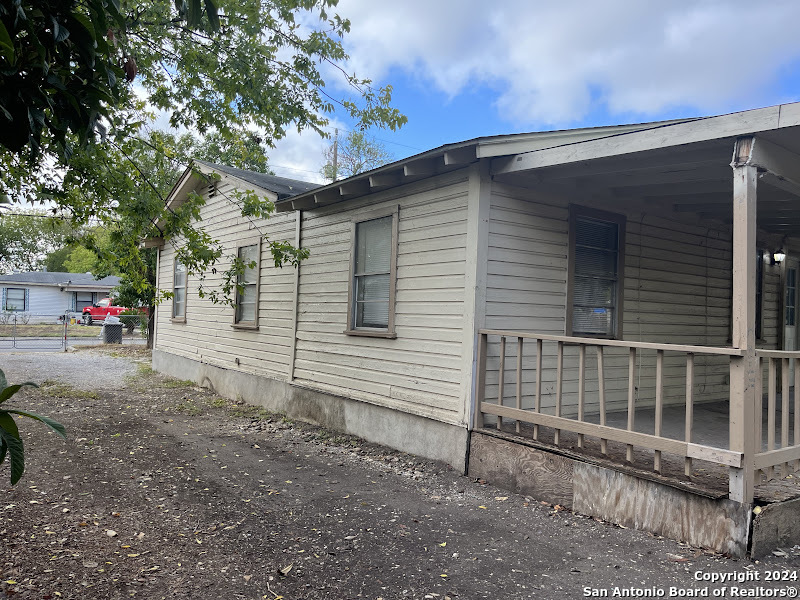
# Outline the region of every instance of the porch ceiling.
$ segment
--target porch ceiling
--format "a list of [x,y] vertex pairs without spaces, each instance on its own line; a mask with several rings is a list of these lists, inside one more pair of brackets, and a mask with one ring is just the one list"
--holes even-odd
[[[699,219],[731,224],[733,217],[733,177],[731,163],[736,136],[705,141],[539,168],[494,174],[494,181],[527,188],[534,188],[577,201],[611,209],[618,208],[651,209],[663,212],[696,214]],[[757,226],[764,232],[788,236],[800,231],[800,187],[788,179],[763,170],[758,181]],[[756,133],[756,137],[780,147],[790,159],[789,166],[800,172],[800,126]]]

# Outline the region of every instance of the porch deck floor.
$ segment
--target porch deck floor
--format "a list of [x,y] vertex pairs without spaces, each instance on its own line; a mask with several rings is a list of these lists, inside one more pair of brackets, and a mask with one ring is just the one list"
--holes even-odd
[[[635,447],[633,463],[626,463],[626,444],[609,441],[606,456],[601,453],[599,437],[585,436],[583,448],[578,448],[578,435],[561,429],[559,447],[554,446],[554,429],[540,426],[539,439],[533,443],[533,425],[521,422],[518,434],[515,420],[503,419],[503,437],[523,438],[526,442],[601,464],[648,479],[655,480],[703,495],[717,498],[727,496],[729,478],[728,467],[694,459],[690,478],[684,475],[684,458],[662,452],[662,474],[653,472],[654,451]],[[729,406],[727,402],[695,404],[692,443],[726,449],[729,444]],[[791,475],[786,478],[756,485],[755,496],[757,502],[766,504],[800,497],[800,475]],[[684,440],[685,411],[683,406],[664,407],[662,422],[662,437]],[[637,432],[654,434],[654,408],[636,409],[634,428]],[[627,411],[607,412],[606,425],[627,430]],[[762,449],[766,451],[767,429],[767,417],[765,408],[762,420]],[[780,409],[776,417],[776,448],[780,448]],[[589,414],[583,420],[599,424],[599,414]],[[499,433],[493,422],[483,429],[488,432]]]

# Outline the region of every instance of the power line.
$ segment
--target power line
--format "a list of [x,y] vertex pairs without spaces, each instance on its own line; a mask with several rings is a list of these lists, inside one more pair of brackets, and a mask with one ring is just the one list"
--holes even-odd
[[[427,150],[424,148],[416,147],[394,141],[373,137],[374,140],[403,147],[421,152]],[[349,133],[355,131],[342,127],[341,130]],[[325,129],[337,129],[330,126],[326,126]]]

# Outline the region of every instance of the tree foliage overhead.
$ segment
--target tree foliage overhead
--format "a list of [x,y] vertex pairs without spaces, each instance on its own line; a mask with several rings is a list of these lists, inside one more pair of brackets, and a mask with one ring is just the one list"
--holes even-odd
[[14,270],[27,271],[36,271],[45,266],[48,253],[61,249],[68,243],[74,233],[66,221],[42,210],[21,210],[17,208],[9,208],[0,214],[0,273],[9,273]]
[[[326,162],[322,169],[322,175],[329,181],[350,177],[357,174],[377,168],[392,161],[394,157],[380,141],[367,137],[365,133],[351,130],[346,137],[338,143],[336,153],[332,144],[325,152],[325,158]],[[334,158],[336,158],[336,163],[334,166]]]
[[61,1],[37,0],[18,0],[0,3],[0,145],[18,154],[27,146],[32,154],[37,155],[44,136],[46,143],[68,156],[70,151],[70,137],[81,143],[87,141],[103,116],[107,116],[109,108],[122,102],[127,89],[121,82],[125,75],[118,61],[113,36],[106,33],[126,27],[117,3],[103,0]]
[[188,146],[186,151],[187,157],[246,170],[267,174],[274,174],[269,166],[268,151],[260,137],[254,133],[244,132],[226,136],[216,132],[211,132],[201,140],[196,140],[190,136],[182,136],[180,140],[186,140]]
[[[203,201],[197,194],[174,210],[165,206],[166,195],[193,152],[204,159],[262,171],[269,167],[259,148],[270,148],[292,127],[322,133],[330,115],[342,111],[359,127],[400,127],[406,120],[391,104],[391,87],[374,88],[370,81],[347,73],[342,39],[350,23],[332,12],[338,0],[53,0],[17,0],[0,8],[0,129],[19,130],[13,139],[0,138],[0,194],[37,201],[49,200],[71,212],[75,223],[101,224],[110,232],[110,259],[144,297],[154,298],[152,262],[138,244],[143,238],[162,237],[180,245],[181,257],[190,274],[204,274],[224,258],[224,248],[203,230],[193,226]],[[201,147],[148,130],[153,109],[165,111],[171,124],[209,135]],[[275,209],[268,200],[251,194],[232,200],[246,216],[266,217]],[[295,263],[304,253],[280,241],[264,240],[277,262]],[[241,269],[234,258],[230,273]],[[28,134],[23,145],[21,130]],[[39,74],[27,82],[29,73]]]

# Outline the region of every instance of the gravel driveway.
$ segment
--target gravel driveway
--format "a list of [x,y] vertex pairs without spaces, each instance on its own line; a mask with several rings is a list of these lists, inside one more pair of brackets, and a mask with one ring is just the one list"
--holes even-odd
[[125,377],[137,373],[137,366],[130,358],[123,356],[113,356],[107,352],[96,352],[90,351],[68,352],[8,352],[0,353],[0,367],[5,373],[7,380],[11,383],[20,383],[24,381],[31,381],[35,383],[57,380],[61,383],[80,389],[89,390],[109,390],[122,389],[125,385]]

